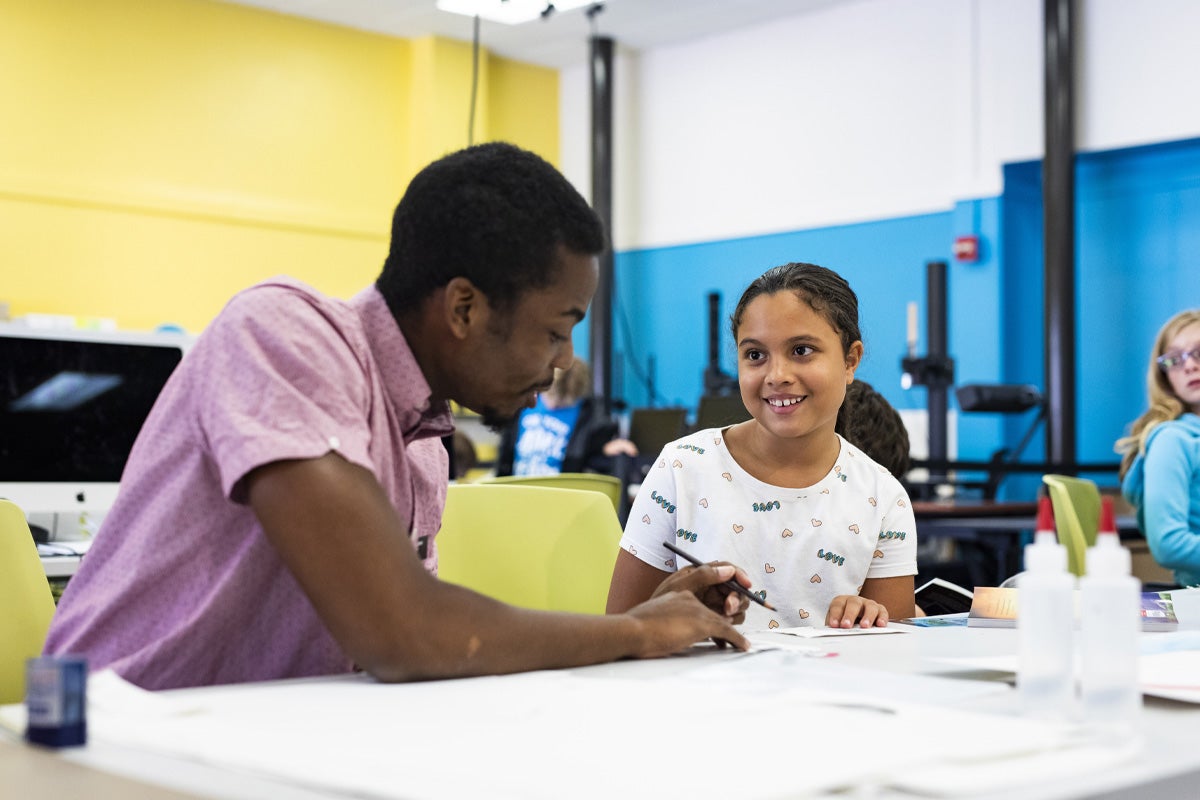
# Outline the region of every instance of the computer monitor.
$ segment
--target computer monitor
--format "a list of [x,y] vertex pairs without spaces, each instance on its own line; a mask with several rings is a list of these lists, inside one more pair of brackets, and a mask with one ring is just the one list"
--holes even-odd
[[74,330],[40,330],[16,323],[0,324],[0,496],[14,502],[27,513],[105,512],[115,500],[119,479],[137,434],[158,395],[192,339],[186,335],[169,333],[98,332]]
[[630,420],[630,438],[638,449],[640,459],[654,459],[666,444],[684,435],[686,419],[686,409],[678,407],[652,408],[644,407],[632,409]]
[[723,428],[752,418],[738,394],[731,395],[705,395],[700,398],[695,426],[698,431],[710,428]]

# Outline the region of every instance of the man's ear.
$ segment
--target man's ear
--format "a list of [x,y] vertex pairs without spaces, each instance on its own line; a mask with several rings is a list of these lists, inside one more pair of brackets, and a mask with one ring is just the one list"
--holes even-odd
[[465,277],[458,276],[450,280],[445,287],[443,297],[443,307],[447,326],[452,335],[459,339],[465,339],[471,328],[481,324],[486,314],[486,300],[482,292]]

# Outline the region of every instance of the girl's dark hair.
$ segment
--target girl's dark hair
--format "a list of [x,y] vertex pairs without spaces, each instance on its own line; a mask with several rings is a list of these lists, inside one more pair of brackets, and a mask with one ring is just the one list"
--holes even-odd
[[772,295],[782,291],[792,292],[826,320],[839,335],[844,354],[849,352],[851,345],[862,338],[859,326],[858,301],[856,294],[839,274],[826,268],[808,263],[794,262],[772,268],[751,283],[743,293],[731,317],[731,330],[735,343],[745,309],[750,302],[761,295]]
[[431,163],[413,178],[394,212],[389,254],[376,284],[394,316],[417,308],[425,298],[455,277],[466,277],[487,296],[489,303],[500,310],[510,310],[525,291],[550,286],[558,276],[559,245],[575,253],[593,255],[602,252],[606,244],[602,222],[587,202],[557,169],[537,155],[507,143],[494,142],[463,149]]

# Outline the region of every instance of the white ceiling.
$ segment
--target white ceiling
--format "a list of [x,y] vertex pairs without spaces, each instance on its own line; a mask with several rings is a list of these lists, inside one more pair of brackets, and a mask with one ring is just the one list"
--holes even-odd
[[[812,11],[850,0],[603,0],[603,10],[590,20],[583,9],[553,13],[547,18],[516,26],[481,21],[480,44],[492,53],[516,60],[558,68],[573,66],[587,61],[587,39],[593,33],[613,38],[620,47],[638,50],[699,38]],[[469,42],[473,37],[473,19],[436,10],[434,0],[224,0],[229,2],[408,39],[430,34]]]

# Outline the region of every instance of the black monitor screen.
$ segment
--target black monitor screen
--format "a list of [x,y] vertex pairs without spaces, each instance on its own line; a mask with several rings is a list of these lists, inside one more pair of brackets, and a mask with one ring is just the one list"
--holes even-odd
[[632,411],[630,423],[630,438],[636,446],[641,457],[649,459],[655,458],[666,444],[683,435],[686,421],[686,409],[668,406],[667,408],[636,408]]
[[696,429],[723,428],[750,419],[751,415],[744,405],[740,395],[702,396],[698,408]]
[[0,482],[117,482],[136,437],[155,400],[182,355],[182,348],[175,346],[0,336]]

